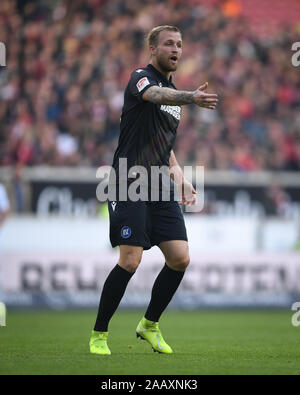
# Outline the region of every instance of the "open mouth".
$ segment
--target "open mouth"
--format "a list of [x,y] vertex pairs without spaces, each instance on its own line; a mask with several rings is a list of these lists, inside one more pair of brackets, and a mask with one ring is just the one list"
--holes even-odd
[[176,63],[178,59],[177,60],[177,56],[174,56],[170,57],[170,58],[172,62],[172,63]]

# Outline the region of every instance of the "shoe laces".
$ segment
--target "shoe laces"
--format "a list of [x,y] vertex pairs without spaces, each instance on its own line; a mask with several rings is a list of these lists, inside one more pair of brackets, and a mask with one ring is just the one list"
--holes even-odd
[[107,347],[107,344],[106,339],[100,338],[96,338],[93,342],[94,345],[98,347],[105,348]]
[[104,333],[97,333],[93,340],[94,344],[98,344],[104,342],[108,341],[107,340],[107,335]]
[[156,322],[150,326],[147,327],[147,331],[148,330],[151,332],[157,333],[161,339],[162,337],[161,333],[159,327],[159,326],[157,322]]

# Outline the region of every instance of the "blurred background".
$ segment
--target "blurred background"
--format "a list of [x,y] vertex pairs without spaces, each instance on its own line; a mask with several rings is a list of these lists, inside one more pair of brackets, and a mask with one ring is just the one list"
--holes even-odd
[[[300,295],[300,68],[292,65],[292,44],[300,41],[300,2],[296,0],[169,0],[52,0],[28,1],[0,0],[0,41],[6,46],[6,65],[0,68],[0,298],[7,306],[45,306],[57,309],[97,306],[101,288],[106,276],[118,259],[118,249],[112,249],[109,242],[107,207],[96,200],[96,189],[99,181],[96,177],[97,167],[111,164],[119,133],[119,120],[123,103],[123,93],[132,70],[147,64],[150,59],[144,44],[145,35],[155,26],[165,24],[175,25],[183,31],[183,56],[179,67],[173,78],[178,89],[193,90],[205,81],[209,83],[208,91],[219,94],[219,104],[216,112],[184,105],[175,150],[180,165],[205,166],[205,207],[201,213],[185,214],[190,246],[191,262],[179,291],[172,302],[173,306],[188,309],[204,307],[289,307]],[[153,281],[163,264],[163,257],[157,247],[144,253],[142,263],[129,285],[121,306],[140,308],[148,304]]]

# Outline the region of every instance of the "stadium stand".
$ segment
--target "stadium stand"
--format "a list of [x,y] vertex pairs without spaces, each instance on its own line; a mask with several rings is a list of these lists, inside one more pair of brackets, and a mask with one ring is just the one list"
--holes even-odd
[[187,1],[131,0],[45,1],[41,2],[2,0],[0,6],[0,40],[7,46],[7,67],[0,69],[0,166],[35,166],[39,165],[60,166],[97,166],[111,163],[119,132],[119,119],[123,101],[123,91],[132,70],[147,63],[148,59],[144,46],[144,36],[155,24],[174,24],[183,30],[184,52],[180,67],[175,76],[175,83],[179,89],[195,89],[205,81],[209,82],[209,90],[220,94],[220,103],[217,112],[199,109],[193,106],[185,107],[178,135],[176,154],[179,163],[203,165],[208,169],[250,171],[265,170],[300,171],[300,75],[291,64],[291,44],[299,40],[300,2],[289,0],[289,6],[279,0],[262,2],[252,0],[204,1],[191,0]]

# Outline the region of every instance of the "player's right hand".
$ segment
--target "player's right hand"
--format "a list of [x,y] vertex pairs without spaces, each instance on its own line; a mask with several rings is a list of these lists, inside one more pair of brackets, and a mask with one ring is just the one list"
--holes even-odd
[[193,92],[194,103],[200,107],[211,109],[215,109],[218,102],[218,95],[216,94],[210,94],[203,92],[207,89],[208,85],[208,82],[205,82],[205,83],[198,88],[198,89]]

